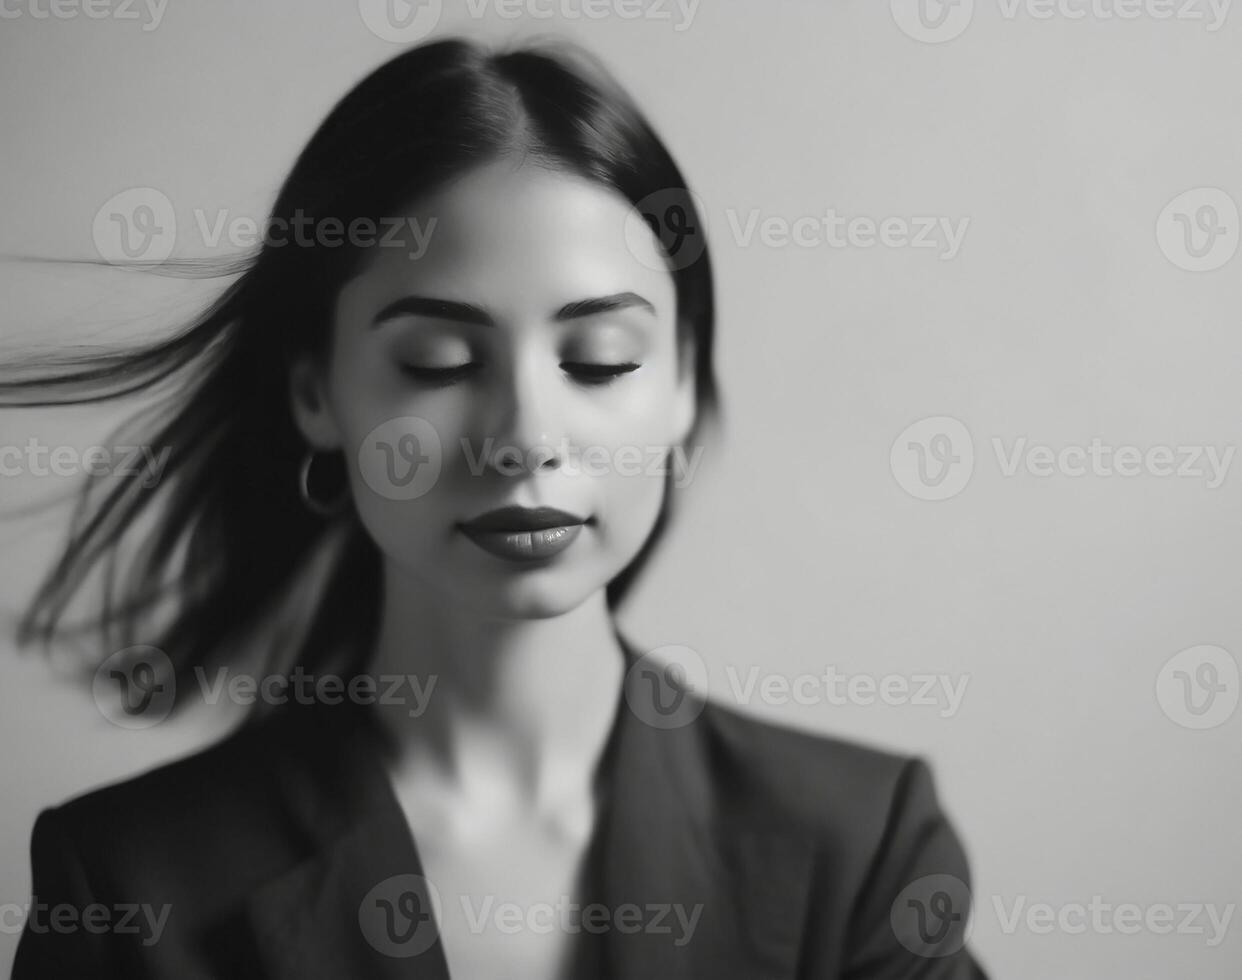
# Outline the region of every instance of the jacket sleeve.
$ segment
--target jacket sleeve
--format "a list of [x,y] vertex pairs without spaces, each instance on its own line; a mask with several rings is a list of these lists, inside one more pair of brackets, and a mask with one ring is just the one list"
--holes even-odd
[[65,827],[62,812],[54,807],[40,813],[34,825],[31,841],[32,891],[25,924],[18,945],[11,975],[12,980],[35,980],[39,978],[102,978],[115,976],[109,961],[110,951],[106,929],[108,911],[94,896],[78,853]]
[[985,975],[965,945],[970,926],[971,895],[968,863],[959,838],[939,807],[930,770],[924,761],[915,757],[906,764],[897,781],[885,828],[849,920],[844,978],[861,980],[987,980]]

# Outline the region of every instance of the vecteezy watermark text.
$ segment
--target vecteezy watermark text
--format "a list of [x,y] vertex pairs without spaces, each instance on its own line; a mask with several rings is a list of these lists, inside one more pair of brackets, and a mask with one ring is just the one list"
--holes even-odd
[[48,446],[35,437],[30,437],[24,446],[0,445],[0,477],[16,477],[21,475],[71,477],[84,473],[94,477],[140,477],[142,486],[148,489],[159,483],[172,447],[163,447],[157,452],[149,445],[107,447],[95,445],[82,449],[69,445]]
[[[689,907],[677,902],[622,903],[614,906],[598,902],[582,903],[562,894],[556,901],[525,903],[498,901],[495,895],[476,896],[459,894],[460,922],[471,935],[479,936],[492,931],[508,936],[524,933],[543,935],[554,933],[601,935],[610,932],[667,937],[673,947],[684,947],[692,940],[704,908],[702,902]],[[414,957],[432,947],[439,937],[439,924],[458,911],[451,902],[447,904],[432,881],[418,874],[404,873],[385,878],[368,891],[358,906],[358,925],[369,945],[390,958]]]
[[204,702],[213,706],[224,696],[232,703],[250,705],[260,702],[266,705],[278,705],[292,702],[304,705],[314,704],[409,705],[408,713],[412,717],[421,717],[426,710],[438,679],[434,674],[422,678],[413,674],[357,674],[347,678],[336,674],[312,674],[297,666],[287,674],[256,675],[230,671],[224,667],[217,669],[212,679],[202,667],[196,666],[194,672]]
[[[464,0],[463,4],[455,4],[456,12],[465,14],[475,20],[491,17],[504,21],[527,19],[539,22],[555,19],[561,21],[643,20],[669,23],[676,33],[691,27],[700,0]],[[446,4],[441,0],[357,0],[359,13],[367,29],[382,40],[400,44],[412,43],[429,35],[440,21]]]
[[1235,446],[1178,446],[1158,445],[1145,448],[1132,445],[1111,446],[1096,438],[1086,445],[1070,445],[1056,449],[1047,445],[1029,444],[1026,437],[1017,437],[1007,449],[1002,439],[993,436],[991,442],[1002,473],[1005,477],[1015,477],[1021,467],[1035,477],[1067,476],[1134,477],[1142,475],[1204,479],[1207,489],[1216,489],[1224,482],[1236,450]]
[[129,262],[159,263],[169,258],[177,245],[188,242],[199,248],[218,249],[224,244],[237,251],[261,245],[268,248],[369,248],[404,249],[412,260],[425,255],[439,219],[435,215],[422,218],[410,215],[340,217],[331,215],[312,215],[299,208],[290,216],[271,215],[261,220],[250,215],[230,213],[229,209],[193,209],[192,236],[178,226],[177,211],[169,197],[154,187],[133,187],[115,194],[96,211],[92,226],[92,237],[97,253],[107,262],[122,264]]
[[555,932],[600,934],[611,931],[626,934],[640,933],[671,936],[673,946],[682,947],[692,939],[703,909],[702,903],[689,908],[679,903],[623,903],[614,908],[600,903],[582,904],[562,895],[557,901],[522,904],[511,902],[496,902],[494,896],[486,896],[477,904],[470,895],[461,895],[461,907],[471,933],[479,936],[490,929],[505,935],[515,935],[519,933],[549,934]]
[[[337,705],[341,704],[403,706],[412,718],[425,714],[438,681],[438,675],[363,673],[346,676],[331,673],[315,674],[298,665],[288,672],[258,675],[221,666],[211,674],[199,664],[192,669],[202,702],[214,706],[222,700],[233,704],[279,706],[287,703]],[[171,659],[156,646],[140,645],[118,650],[96,667],[91,693],[103,717],[119,727],[134,729],[151,728],[170,715],[178,692],[178,679]]]
[[704,447],[696,446],[688,456],[685,447],[660,445],[606,447],[601,445],[577,446],[564,439],[554,446],[550,444],[535,445],[522,452],[515,447],[502,447],[493,438],[482,440],[479,451],[475,452],[468,440],[462,440],[462,449],[472,476],[479,476],[490,466],[505,475],[519,475],[536,467],[541,459],[556,458],[565,475],[603,476],[611,474],[627,477],[675,475],[674,484],[680,488],[691,482],[700,462]]
[[[1072,443],[1055,446],[1020,436],[1008,439],[992,436],[990,442],[1001,477],[1012,479],[1024,474],[1036,478],[1172,478],[1202,481],[1207,490],[1216,490],[1225,483],[1236,451],[1236,445],[1163,444],[1147,445],[1109,443],[1097,437],[1085,443]],[[912,496],[924,500],[944,500],[963,492],[976,469],[976,448],[967,427],[959,420],[948,416],[933,416],[916,421],[900,433],[890,448],[890,469],[897,483]]]
[[152,946],[160,940],[172,908],[167,904],[156,906],[146,903],[119,903],[115,904],[91,903],[81,906],[63,902],[51,904],[38,901],[37,897],[26,905],[11,903],[0,904],[0,933],[17,934],[26,929],[35,934],[53,933],[63,935],[84,932],[97,935],[110,934],[138,937],[143,946]]
[[960,708],[969,680],[968,674],[955,677],[943,674],[890,674],[879,676],[868,674],[838,672],[834,665],[828,665],[821,674],[807,673],[791,676],[761,672],[759,666],[753,666],[744,674],[731,665],[725,668],[731,692],[737,703],[748,704],[758,700],[767,705],[783,705],[792,702],[801,705],[851,705],[868,706],[879,703],[891,706],[918,706],[939,708],[940,717],[952,717]]
[[[998,0],[993,6],[1004,22],[1040,23],[1054,21],[1102,24],[1140,20],[1169,21],[1199,25],[1208,33],[1216,32],[1223,26],[1232,4],[1232,0]],[[976,12],[976,0],[889,0],[893,20],[904,33],[918,41],[929,44],[941,44],[959,37],[970,27]]]
[[0,0],[0,21],[27,17],[34,20],[70,20],[80,18],[94,20],[143,21],[141,31],[148,32],[157,29],[161,23],[169,0]]
[[784,248],[792,245],[799,248],[888,248],[937,249],[941,261],[950,261],[959,254],[971,219],[965,216],[954,219],[945,216],[927,215],[901,216],[892,215],[879,219],[864,215],[842,216],[833,208],[828,208],[820,215],[803,215],[791,218],[783,215],[765,215],[757,208],[752,208],[742,217],[736,209],[726,209],[726,219],[735,244],[745,248],[755,241],[768,248]]
[[1058,933],[1074,935],[1088,933],[1100,935],[1116,934],[1133,935],[1145,932],[1160,935],[1170,934],[1204,936],[1207,947],[1216,947],[1223,941],[1235,909],[1233,902],[1221,908],[1214,904],[1198,902],[1138,904],[1134,903],[1110,903],[1097,893],[1088,903],[1077,902],[1051,903],[1046,902],[1028,903],[1026,896],[1018,896],[1008,903],[1000,896],[992,896],[992,903],[1002,932],[1010,936],[1022,928],[1035,935]]
[[[622,477],[670,478],[677,489],[688,486],[695,476],[705,447],[699,444],[690,450],[684,445],[577,445],[564,438],[558,441],[522,446],[507,445],[489,437],[476,442],[463,437],[458,442],[469,474],[477,477],[492,469],[504,475],[517,476],[534,471],[549,460],[556,460],[564,475],[595,477],[614,475]],[[417,416],[401,416],[386,420],[374,428],[360,443],[357,455],[359,469],[367,486],[382,497],[393,500],[413,500],[429,492],[438,482],[446,456],[438,430],[427,420]]]

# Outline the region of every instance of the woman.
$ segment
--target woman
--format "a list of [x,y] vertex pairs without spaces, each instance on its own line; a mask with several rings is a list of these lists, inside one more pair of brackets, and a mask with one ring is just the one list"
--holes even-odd
[[[302,689],[206,751],[42,812],[32,832],[33,908],[13,976],[222,977],[981,977],[964,946],[969,878],[961,845],[939,809],[925,763],[760,722],[703,700],[664,656],[641,656],[611,618],[665,527],[674,490],[673,464],[715,418],[712,281],[699,215],[676,164],[636,108],[601,69],[572,51],[530,48],[498,53],[450,39],[409,50],[372,73],[336,106],[299,157],[277,198],[262,249],[211,311],[174,339],[5,385],[25,405],[100,400],[169,385],[166,420],[147,442],[173,450],[153,494],[138,479],[85,504],[68,549],[27,614],[22,637],[50,639],[88,571],[113,564],[148,512],[155,525],[101,614],[115,653],[102,670],[129,721],[183,703],[259,645],[265,682],[297,674]],[[660,467],[632,465],[656,446]]]

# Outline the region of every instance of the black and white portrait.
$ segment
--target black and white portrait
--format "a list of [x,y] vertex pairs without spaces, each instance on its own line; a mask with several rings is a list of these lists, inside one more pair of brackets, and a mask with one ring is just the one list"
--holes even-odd
[[1242,360],[1242,28],[1229,0],[262,0],[0,0],[0,734],[0,968],[16,979],[982,980],[1015,977],[1236,979],[1242,966],[1236,910],[1242,880],[1241,477],[1236,473]]

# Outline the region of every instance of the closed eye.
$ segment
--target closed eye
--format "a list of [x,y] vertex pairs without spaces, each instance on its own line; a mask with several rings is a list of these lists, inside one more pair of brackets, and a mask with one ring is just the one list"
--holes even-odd
[[608,384],[613,382],[623,375],[637,370],[641,365],[633,362],[627,362],[616,364],[601,364],[581,362],[562,362],[561,367],[578,381],[583,384],[596,386]]
[[[562,362],[560,366],[578,382],[590,386],[602,386],[613,382],[623,375],[637,370],[641,365],[632,361],[614,364],[603,364],[583,362]],[[479,362],[467,362],[457,365],[442,367],[427,367],[409,364],[401,365],[402,373],[426,385],[448,385],[472,375],[480,366]]]
[[408,364],[401,365],[401,369],[404,374],[426,384],[437,385],[448,384],[461,379],[473,373],[479,367],[478,362],[467,362],[457,365],[442,367],[426,367]]

